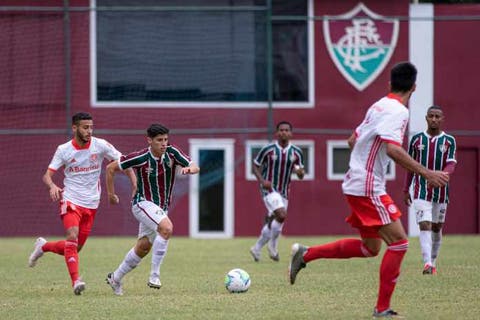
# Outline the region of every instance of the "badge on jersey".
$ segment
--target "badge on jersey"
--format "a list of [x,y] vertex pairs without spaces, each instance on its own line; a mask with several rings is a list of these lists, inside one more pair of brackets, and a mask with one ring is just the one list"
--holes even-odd
[[383,70],[389,61],[395,49],[397,42],[399,30],[399,19],[388,19],[372,11],[362,3],[360,3],[349,12],[323,20],[323,27],[324,36],[329,55],[342,75],[359,91],[363,90],[371,84],[379,75]]

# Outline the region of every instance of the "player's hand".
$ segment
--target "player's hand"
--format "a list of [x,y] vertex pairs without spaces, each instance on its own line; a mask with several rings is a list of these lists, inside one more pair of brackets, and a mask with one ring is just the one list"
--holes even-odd
[[439,171],[430,171],[429,173],[429,177],[426,177],[428,184],[429,187],[434,187],[432,188],[438,187],[442,187],[446,185],[449,181],[449,175],[447,172]]
[[52,183],[49,190],[49,194],[52,200],[52,201],[56,202],[55,201],[61,200],[62,196],[61,195],[63,191],[64,190],[60,188],[53,183]]
[[261,183],[261,187],[264,189],[269,190],[271,190],[272,186],[272,185],[271,181],[265,180],[264,179]]
[[299,179],[303,179],[304,175],[305,175],[305,171],[303,167],[302,169],[299,165],[295,165],[294,168],[296,174]]
[[109,199],[109,203],[115,205],[119,203],[119,197],[115,194],[110,194],[108,195]]
[[191,170],[190,171],[190,167],[185,167],[181,169],[181,172],[183,175],[190,174]]
[[408,192],[404,192],[404,203],[408,206],[410,206],[412,203],[411,196],[409,192],[407,191]]

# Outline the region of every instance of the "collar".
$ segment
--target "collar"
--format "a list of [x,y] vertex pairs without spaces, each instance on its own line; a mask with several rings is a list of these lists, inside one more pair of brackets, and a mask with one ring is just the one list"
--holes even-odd
[[403,106],[402,98],[398,95],[393,93],[389,93],[387,96],[387,98],[393,99],[399,101]]
[[78,145],[78,144],[74,138],[72,140],[72,144],[75,149],[78,150],[88,149],[90,147],[91,141],[91,140],[83,146]]

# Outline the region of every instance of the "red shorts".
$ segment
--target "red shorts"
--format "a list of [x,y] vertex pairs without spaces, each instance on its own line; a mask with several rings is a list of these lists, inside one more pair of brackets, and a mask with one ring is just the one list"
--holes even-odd
[[361,236],[367,238],[379,238],[378,230],[381,226],[389,224],[399,219],[402,214],[389,195],[385,194],[386,195],[369,197],[348,195],[346,197],[351,209],[351,215],[345,220],[352,225],[352,227],[359,229]]
[[96,213],[97,209],[92,209],[79,206],[67,201],[62,200],[60,203],[60,213],[63,224],[65,231],[72,227],[79,227],[78,244],[79,246],[83,246],[87,239],[91,231]]

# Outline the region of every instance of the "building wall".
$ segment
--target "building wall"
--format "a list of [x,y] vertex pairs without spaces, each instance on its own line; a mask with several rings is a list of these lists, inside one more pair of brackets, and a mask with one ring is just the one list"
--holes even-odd
[[[70,115],[65,114],[65,78],[62,13],[39,14],[34,16],[18,13],[10,16],[0,15],[0,42],[15,44],[0,52],[0,60],[9,61],[0,78],[0,109],[0,150],[9,150],[0,159],[0,166],[5,169],[0,180],[2,218],[0,236],[63,235],[63,230],[58,215],[57,204],[51,203],[41,178],[57,146],[70,138],[69,128],[65,124]],[[343,221],[350,211],[341,192],[341,182],[327,180],[326,142],[331,139],[346,139],[353,128],[360,123],[367,108],[388,92],[389,68],[398,61],[409,60],[409,34],[416,30],[410,30],[408,21],[401,19],[396,49],[385,68],[369,86],[361,92],[347,82],[333,63],[326,47],[322,22],[317,20],[314,29],[315,78],[315,106],[307,109],[279,108],[273,111],[274,122],[286,119],[294,124],[294,139],[315,140],[315,181],[292,182],[289,217],[283,231],[287,235],[313,235],[346,234],[355,232]],[[248,132],[223,134],[209,133],[208,129],[259,128],[267,129],[268,110],[264,108],[243,109],[135,108],[92,108],[90,101],[90,77],[89,14],[72,12],[70,17],[72,46],[71,59],[72,103],[70,112],[87,111],[94,115],[97,135],[108,140],[124,153],[143,148],[146,144],[143,132],[151,122],[163,122],[172,129],[171,141],[185,150],[189,150],[188,138],[235,138],[235,191],[234,200],[236,236],[255,236],[260,229],[265,211],[256,182],[245,180],[245,141],[253,139],[266,139],[266,133]],[[480,144],[478,124],[480,109],[473,105],[478,71],[477,59],[480,48],[475,33],[479,22],[460,19],[456,21],[436,21],[434,25],[433,102],[442,106],[446,115],[445,130],[456,135],[458,147],[458,170],[452,178],[451,200],[446,228],[447,233],[480,233],[478,182],[480,178]],[[137,231],[137,223],[130,212],[127,199],[129,191],[124,177],[117,177],[117,187],[122,203],[115,207],[102,200],[93,231],[93,235],[134,235]],[[176,184],[174,198],[169,214],[174,223],[176,235],[189,235],[188,207],[188,180],[181,180]],[[371,10],[385,16],[409,16],[409,1],[397,1],[393,4],[374,0],[363,2]],[[347,12],[357,5],[356,1],[333,1],[315,1],[315,16],[337,15]],[[480,14],[480,5],[435,5],[434,16]],[[397,166],[396,179],[388,183],[389,192],[405,214],[401,219],[408,226],[407,208],[402,204],[403,170]],[[73,6],[85,6],[88,0],[70,1]],[[14,5],[29,5],[28,0]],[[57,175],[57,182],[61,184],[61,175]],[[46,1],[43,5],[55,5]],[[9,4],[3,0],[0,5]]]

